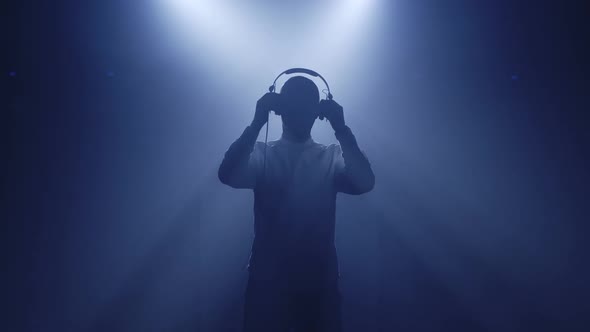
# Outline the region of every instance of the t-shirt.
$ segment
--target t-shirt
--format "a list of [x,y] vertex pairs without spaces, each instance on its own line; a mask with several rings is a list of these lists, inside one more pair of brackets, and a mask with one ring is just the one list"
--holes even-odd
[[304,142],[291,141],[284,138],[266,143],[266,152],[264,142],[254,142],[258,134],[248,126],[241,136],[228,150],[220,168],[220,179],[225,183],[235,188],[248,188],[254,190],[254,238],[249,265],[250,272],[260,275],[270,276],[284,274],[300,274],[336,277],[338,273],[336,250],[334,246],[336,194],[342,192],[353,194],[360,194],[373,189],[374,176],[365,155],[359,150],[354,137],[348,128],[336,134],[341,144],[324,145],[316,142],[311,138]]

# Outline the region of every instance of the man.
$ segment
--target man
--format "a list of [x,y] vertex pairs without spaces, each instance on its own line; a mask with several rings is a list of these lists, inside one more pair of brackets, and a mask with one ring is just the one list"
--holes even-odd
[[[369,162],[359,148],[350,128],[345,124],[342,107],[332,100],[319,101],[319,88],[310,80],[300,75],[288,79],[279,93],[268,93],[258,100],[253,121],[226,152],[218,173],[220,181],[234,188],[248,188],[254,191],[255,236],[249,263],[249,277],[246,293],[244,316],[244,331],[341,331],[337,257],[334,242],[336,193],[341,192],[356,195],[368,192],[373,189],[375,178]],[[340,144],[323,145],[315,142],[309,134],[317,117],[328,118]],[[267,121],[271,109],[282,117],[283,133],[279,140],[266,143],[256,141],[260,130]]]

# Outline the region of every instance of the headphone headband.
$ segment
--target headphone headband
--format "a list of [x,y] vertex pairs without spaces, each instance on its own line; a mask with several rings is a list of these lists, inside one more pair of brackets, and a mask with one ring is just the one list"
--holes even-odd
[[292,68],[284,71],[277,76],[273,82],[273,83],[269,88],[269,92],[274,92],[276,88],[276,83],[279,78],[283,75],[285,74],[302,73],[315,77],[319,77],[324,83],[325,84],[328,91],[327,98],[331,101],[333,97],[330,91],[329,85],[328,84],[326,80],[318,73],[317,72],[310,69],[304,68]]

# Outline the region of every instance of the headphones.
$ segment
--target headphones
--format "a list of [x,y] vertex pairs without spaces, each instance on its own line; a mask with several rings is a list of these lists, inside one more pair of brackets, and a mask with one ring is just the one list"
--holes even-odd
[[[275,79],[272,84],[269,88],[269,93],[274,93],[276,89],[276,82],[282,75],[286,75],[298,73],[306,74],[314,77],[318,77],[322,80],[326,87],[326,89],[321,91],[326,94],[327,100],[332,100],[333,96],[331,93],[329,85],[322,75],[310,69],[304,68],[292,68],[284,71],[279,74]],[[264,179],[266,176],[266,151],[268,135],[268,119],[266,125],[266,130],[264,150]],[[323,115],[322,117],[319,119],[323,119]]]
[[332,100],[333,98],[332,94],[331,94],[329,85],[322,75],[321,75],[315,71],[309,69],[303,68],[292,68],[282,72],[277,76],[273,82],[273,83],[269,88],[269,92],[273,93],[274,91],[275,93],[277,79],[278,80],[282,75],[287,75],[297,73],[301,73],[309,75],[314,77],[318,77],[322,80],[326,87],[326,89],[321,91],[324,92],[324,94],[327,89],[327,100]]

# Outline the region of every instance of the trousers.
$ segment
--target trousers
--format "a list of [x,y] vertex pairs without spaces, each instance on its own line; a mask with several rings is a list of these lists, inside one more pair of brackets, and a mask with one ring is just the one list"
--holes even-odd
[[293,278],[289,276],[276,278],[261,278],[250,275],[248,281],[245,293],[243,328],[243,332],[341,332],[341,295],[337,279]]

